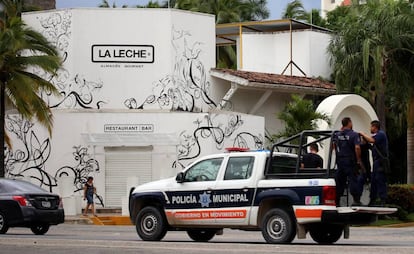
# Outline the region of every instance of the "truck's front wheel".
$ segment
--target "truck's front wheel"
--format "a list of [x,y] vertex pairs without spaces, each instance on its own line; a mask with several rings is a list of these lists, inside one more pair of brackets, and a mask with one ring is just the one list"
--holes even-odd
[[274,244],[287,243],[292,242],[296,235],[296,229],[294,220],[288,212],[283,209],[279,208],[275,208],[269,210],[265,215],[263,219],[262,228],[262,234],[266,242]]
[[342,235],[344,229],[344,225],[318,223],[311,226],[312,227],[308,230],[311,236],[314,241],[320,244],[330,244],[334,243],[339,240]]
[[162,239],[166,235],[167,229],[167,224],[166,220],[158,208],[149,206],[142,209],[138,214],[136,220],[136,230],[140,238],[145,241],[158,241]]

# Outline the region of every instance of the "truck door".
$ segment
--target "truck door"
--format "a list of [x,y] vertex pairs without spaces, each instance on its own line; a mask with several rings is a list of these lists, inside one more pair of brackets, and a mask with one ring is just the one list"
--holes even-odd
[[221,175],[217,182],[212,196],[212,200],[216,208],[214,211],[213,215],[216,219],[216,224],[237,225],[248,225],[252,205],[256,186],[255,180],[252,176],[255,160],[255,156],[245,156],[241,155],[239,156],[230,156],[227,161],[226,167],[223,175]]
[[183,182],[176,182],[166,193],[169,202],[166,205],[166,214],[170,225],[211,225],[215,223],[215,218],[210,216],[209,212],[214,206],[212,199],[212,192],[215,185],[217,177],[222,166],[223,157],[217,157],[213,158],[210,158],[197,162],[184,172],[184,177]]

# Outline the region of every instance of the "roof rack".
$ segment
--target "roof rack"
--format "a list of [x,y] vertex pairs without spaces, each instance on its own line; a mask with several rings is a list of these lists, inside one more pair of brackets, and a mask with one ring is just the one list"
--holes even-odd
[[245,152],[249,151],[249,148],[239,147],[228,147],[224,149],[228,152]]

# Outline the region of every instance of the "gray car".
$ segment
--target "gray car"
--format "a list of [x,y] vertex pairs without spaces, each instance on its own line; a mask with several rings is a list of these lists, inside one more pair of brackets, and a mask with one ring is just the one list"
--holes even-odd
[[12,179],[0,178],[0,234],[6,233],[10,227],[29,227],[33,233],[37,235],[44,235],[49,229],[50,225],[56,225],[64,222],[64,211],[61,199],[58,195],[49,192],[31,183],[25,181]]

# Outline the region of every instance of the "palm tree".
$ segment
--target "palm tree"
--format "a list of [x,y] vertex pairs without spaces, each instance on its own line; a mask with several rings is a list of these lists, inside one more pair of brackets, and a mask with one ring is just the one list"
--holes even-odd
[[340,28],[343,22],[343,18],[344,19],[347,17],[351,7],[349,6],[338,6],[333,10],[326,13],[326,27],[331,30],[336,31]]
[[106,0],[102,0],[102,3],[97,7],[102,8],[110,8],[110,5],[108,1]]
[[320,12],[318,9],[312,9],[307,15],[307,22],[310,24],[322,27],[326,27],[326,20],[321,17]]
[[309,14],[305,10],[301,1],[299,0],[294,0],[287,5],[282,15],[283,18],[286,19],[292,19],[306,21],[309,19]]
[[[255,20],[260,20],[268,18],[269,14],[269,11],[266,6],[267,1],[263,0],[196,0],[192,2],[198,2],[193,9],[194,10],[215,15],[217,24],[248,21]],[[230,68],[235,69],[237,65],[236,55],[236,50],[234,46],[221,46],[217,48],[217,66],[221,68]],[[177,4],[182,1],[176,0]],[[185,2],[190,0],[181,0]]]
[[[55,48],[39,33],[27,27],[21,19],[22,1],[16,0],[0,0],[0,5],[3,7],[0,13],[0,67],[1,115],[0,126],[1,136],[0,141],[3,145],[5,142],[10,146],[12,146],[4,129],[5,109],[6,103],[17,110],[25,119],[30,120],[35,117],[38,122],[47,128],[50,134],[53,126],[53,118],[50,109],[40,96],[42,92],[52,93],[58,96],[58,91],[49,81],[42,78],[31,72],[28,68],[39,68],[52,75],[54,75],[61,65],[61,60]],[[4,152],[0,153],[0,163],[4,164]],[[4,166],[0,167],[0,177],[4,177]]]
[[273,135],[273,139],[283,137],[290,137],[299,133],[305,130],[312,130],[316,129],[317,125],[316,120],[323,120],[330,124],[330,120],[329,116],[323,113],[316,112],[313,104],[311,100],[304,99],[298,95],[292,95],[292,102],[287,103],[283,111],[278,114],[278,118],[285,123],[285,129],[280,132],[276,135]]
[[[342,19],[342,23],[338,28],[338,33],[332,41],[329,47],[334,70],[335,82],[340,90],[345,91],[357,92],[367,98],[375,107],[380,120],[385,124],[387,111],[391,116],[403,114],[407,116],[407,140],[408,144],[407,153],[407,174],[409,183],[414,183],[414,73],[414,30],[414,12],[410,5],[407,1],[381,0],[370,0],[365,4],[352,6],[346,17]],[[395,108],[399,109],[399,112],[389,112]],[[391,101],[398,106],[391,105]],[[400,109],[408,109],[408,111]]]
[[[106,0],[102,0],[102,3],[97,7],[102,8],[111,8],[111,7],[108,1]],[[112,7],[113,8],[117,8],[116,2],[113,2]],[[123,5],[122,8],[126,8],[128,7],[127,5]]]
[[267,5],[267,0],[251,0],[247,2],[247,6],[246,4],[244,9],[242,7],[241,20],[246,21],[253,21],[266,19],[270,16],[270,12],[266,5]]

